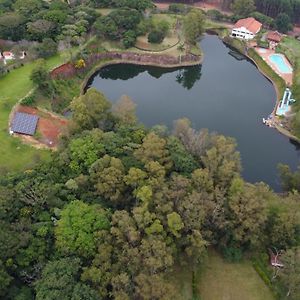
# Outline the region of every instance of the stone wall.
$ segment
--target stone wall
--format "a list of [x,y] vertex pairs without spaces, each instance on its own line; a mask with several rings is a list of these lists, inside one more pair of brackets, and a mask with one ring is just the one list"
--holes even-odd
[[[190,54],[183,55],[179,57],[175,57],[166,55],[142,54],[135,53],[131,52],[106,52],[104,53],[98,53],[90,55],[88,59],[86,59],[86,67],[87,69],[94,65],[98,62],[102,60],[116,60],[125,62],[149,65],[151,64],[159,66],[177,66],[189,64],[195,64],[200,61],[201,57],[196,55]],[[77,71],[75,67],[71,63],[67,63],[58,67],[51,71],[51,77],[55,79],[56,78],[69,78],[73,76]]]

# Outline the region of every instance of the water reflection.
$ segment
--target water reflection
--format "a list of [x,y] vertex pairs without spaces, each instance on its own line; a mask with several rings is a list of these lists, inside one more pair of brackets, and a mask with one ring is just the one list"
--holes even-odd
[[200,66],[195,66],[179,70],[178,74],[176,76],[176,81],[180,84],[185,88],[189,90],[191,89],[198,80],[200,80],[201,76],[202,65],[198,65]]

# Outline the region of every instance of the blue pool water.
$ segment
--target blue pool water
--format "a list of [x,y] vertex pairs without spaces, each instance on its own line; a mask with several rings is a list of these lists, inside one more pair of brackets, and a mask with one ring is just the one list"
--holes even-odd
[[275,64],[278,70],[282,73],[292,73],[292,69],[285,61],[282,55],[278,54],[273,54],[269,56],[270,61]]

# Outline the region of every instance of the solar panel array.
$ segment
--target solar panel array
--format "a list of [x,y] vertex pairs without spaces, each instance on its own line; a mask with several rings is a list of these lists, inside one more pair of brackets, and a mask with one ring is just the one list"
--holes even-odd
[[34,135],[35,133],[39,117],[35,115],[25,113],[17,112],[13,118],[11,130],[14,132],[29,135]]

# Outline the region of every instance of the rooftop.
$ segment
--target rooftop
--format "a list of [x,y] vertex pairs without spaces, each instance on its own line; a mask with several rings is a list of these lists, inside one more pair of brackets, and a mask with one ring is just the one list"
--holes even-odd
[[267,38],[267,39],[272,41],[279,42],[281,41],[282,37],[282,35],[277,31],[270,31],[269,33],[268,31]]
[[251,17],[247,18],[238,20],[234,26],[234,28],[239,28],[243,27],[254,34],[256,34],[260,29],[262,25],[262,23],[258,22],[255,18]]

